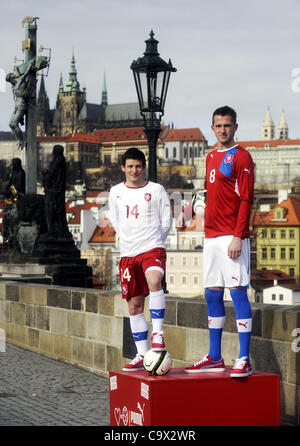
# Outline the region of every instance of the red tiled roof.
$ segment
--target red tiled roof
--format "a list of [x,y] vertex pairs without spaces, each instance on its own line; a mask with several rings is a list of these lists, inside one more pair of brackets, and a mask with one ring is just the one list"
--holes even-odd
[[114,243],[115,241],[116,233],[114,229],[110,224],[109,220],[108,219],[104,219],[103,221],[104,225],[100,227],[101,226],[97,226],[92,236],[89,241],[91,243]]
[[[277,205],[272,210],[267,213],[265,217],[261,219],[260,225],[265,226],[263,225],[282,226],[300,226],[300,197],[289,197]],[[272,221],[274,218],[274,212],[277,207],[280,207],[286,209],[286,213],[285,213],[284,217],[287,221]]]
[[143,127],[133,127],[131,128],[124,128],[108,129],[96,130],[95,133],[99,138],[102,143],[108,142],[131,141],[147,140],[146,136],[143,130]]
[[169,129],[166,135],[163,139],[164,142],[173,141],[200,141],[198,140],[204,141],[206,140],[199,128],[187,128],[185,129]]
[[79,133],[75,133],[67,138],[67,142],[87,142],[91,143],[100,144],[100,138],[98,134],[94,133],[90,133],[78,132]]
[[80,224],[81,212],[82,209],[87,210],[89,210],[94,207],[99,207],[99,204],[85,200],[84,204],[78,205],[71,205],[75,202],[71,200],[66,202],[66,214],[70,214],[72,215],[69,221],[67,222],[70,224]]
[[251,270],[251,279],[256,280],[266,280],[271,281],[275,280],[282,281],[290,280],[295,281],[295,278],[293,278],[287,274],[282,271],[277,269],[267,270],[260,270],[254,269],[256,270]]
[[264,219],[267,215],[269,211],[260,211],[252,210],[250,215],[249,226],[257,226],[263,224]]
[[295,290],[299,288],[294,277],[292,277],[285,273],[276,269],[271,270],[251,270],[251,285],[254,289],[258,290],[262,290],[266,288],[274,285],[275,280],[279,286],[284,286]]
[[105,286],[105,282],[101,281],[100,281],[96,278],[93,275],[92,279],[93,287],[95,289],[99,289],[103,290]]
[[[284,140],[266,140],[244,141],[236,141],[236,143],[246,149],[259,148],[266,148],[266,151],[267,149],[276,147],[281,146],[300,145],[300,139],[288,139]],[[217,147],[217,143],[214,144],[214,145],[209,148],[209,150],[213,150]]]

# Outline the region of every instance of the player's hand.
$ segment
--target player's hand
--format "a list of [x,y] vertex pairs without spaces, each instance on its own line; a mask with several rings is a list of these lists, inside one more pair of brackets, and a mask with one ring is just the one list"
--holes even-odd
[[237,237],[233,237],[232,241],[231,242],[228,247],[228,255],[231,259],[235,259],[239,257],[241,255],[242,247],[242,242],[241,238]]

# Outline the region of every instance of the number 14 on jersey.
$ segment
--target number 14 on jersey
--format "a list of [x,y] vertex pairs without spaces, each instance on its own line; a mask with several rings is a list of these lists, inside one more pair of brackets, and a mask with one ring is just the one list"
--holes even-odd
[[131,209],[129,205],[125,205],[126,211],[126,218],[129,218],[131,214],[132,215],[136,218],[138,218],[139,215],[138,210],[138,205],[134,205]]

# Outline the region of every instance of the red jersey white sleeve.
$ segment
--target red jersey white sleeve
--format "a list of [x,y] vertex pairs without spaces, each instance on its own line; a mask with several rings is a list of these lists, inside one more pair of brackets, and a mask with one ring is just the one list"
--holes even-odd
[[226,235],[232,235],[243,239],[249,237],[249,222],[250,214],[253,202],[254,182],[254,164],[251,156],[249,152],[240,146],[237,145],[229,149],[221,151],[216,149],[207,155],[206,162],[206,177],[204,187],[207,191],[207,199],[205,211],[205,237],[210,238]]
[[170,229],[172,222],[172,215],[170,201],[167,193],[162,185],[149,181],[144,186],[136,188],[128,187],[125,183],[121,183],[111,188],[109,199],[109,218],[120,239],[120,251],[121,257],[132,257],[158,247],[164,248],[164,243]]

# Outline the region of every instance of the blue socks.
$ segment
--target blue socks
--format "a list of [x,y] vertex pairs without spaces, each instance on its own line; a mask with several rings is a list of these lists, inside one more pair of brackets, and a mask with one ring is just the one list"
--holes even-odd
[[207,302],[208,310],[208,318],[209,336],[210,344],[209,355],[213,361],[218,361],[222,358],[221,353],[221,343],[222,333],[225,321],[225,309],[223,300],[223,296],[224,290],[214,290],[207,288],[205,290],[205,297]]
[[[222,358],[221,351],[221,343],[222,333],[225,322],[225,310],[223,298],[224,290],[217,290],[206,288],[205,291],[205,297],[207,302],[208,312],[208,322],[210,346],[209,355],[213,361],[218,361]],[[238,289],[239,288],[229,290],[235,308],[236,316],[236,321],[239,339],[240,349],[239,358],[246,356],[249,360],[249,353],[252,328],[252,313],[250,304],[248,298],[246,288]]]
[[236,320],[239,339],[240,347],[240,351],[239,358],[246,356],[249,360],[250,341],[251,337],[252,325],[252,313],[250,304],[247,295],[247,291],[244,287],[243,289],[231,289],[230,294],[235,308],[236,314]]

